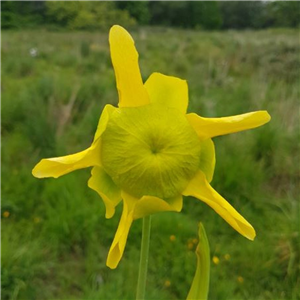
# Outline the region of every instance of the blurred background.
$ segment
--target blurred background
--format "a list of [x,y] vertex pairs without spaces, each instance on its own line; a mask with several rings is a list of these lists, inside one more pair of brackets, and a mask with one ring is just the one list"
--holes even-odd
[[164,213],[153,216],[147,299],[185,299],[195,271],[197,235],[197,222],[204,222],[211,247],[211,286],[209,299],[222,300],[253,299],[257,300],[300,299],[299,224],[299,49],[300,2],[244,2],[150,2],[48,2],[44,1],[24,2],[1,2],[2,51],[2,93],[2,267],[1,272],[2,300],[27,299],[134,299],[138,268],[141,233],[141,220],[136,221],[131,230],[123,259],[117,269],[112,271],[104,265],[120,216],[121,204],[113,219],[105,220],[104,205],[96,193],[87,187],[90,169],[80,170],[57,179],[37,180],[31,174],[32,167],[42,158],[70,154],[84,149],[90,145],[103,107],[108,103],[116,105],[118,101],[114,75],[109,55],[108,32],[111,25],[120,24],[131,31],[140,55],[140,66],[144,81],[154,71],[187,79],[189,86],[190,110],[206,117],[219,117],[266,109],[272,116],[271,122],[260,128],[215,139],[217,162],[212,185],[256,228],[257,236],[253,243],[238,234],[207,206],[193,198],[185,198],[183,213]]

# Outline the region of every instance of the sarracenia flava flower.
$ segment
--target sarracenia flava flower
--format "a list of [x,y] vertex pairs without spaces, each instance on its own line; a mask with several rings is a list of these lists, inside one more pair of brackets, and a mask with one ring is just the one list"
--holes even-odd
[[119,108],[107,104],[101,115],[92,145],[84,151],[67,156],[43,159],[33,168],[33,175],[38,178],[51,177],[56,178],[78,169],[92,167],[91,177],[87,185],[101,196],[106,207],[106,218],[111,218],[114,214],[116,206],[123,200],[123,211],[117,231],[108,254],[107,267],[116,268],[123,254],[131,225],[134,220],[157,212],[168,211],[180,212],[182,208],[182,196],[193,196],[209,205],[228,223],[241,234],[251,240],[256,236],[253,228],[228,202],[211,187],[210,183],[213,177],[215,162],[215,150],[211,138],[260,126],[271,120],[267,111],[258,111],[230,117],[214,118],[203,118],[194,113],[186,114],[188,103],[188,87],[185,80],[154,72],[143,85],[138,63],[138,54],[135,48],[133,39],[125,29],[119,26],[113,26],[110,31],[109,40],[112,63],[115,71],[119,100]]

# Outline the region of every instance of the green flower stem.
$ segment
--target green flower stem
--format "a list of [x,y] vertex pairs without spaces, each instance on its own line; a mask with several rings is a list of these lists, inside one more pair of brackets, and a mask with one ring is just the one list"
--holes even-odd
[[151,220],[151,216],[147,216],[143,218],[143,227],[142,234],[141,251],[140,258],[139,271],[137,287],[136,299],[139,300],[144,300],[145,298],[145,291],[147,275],[148,263],[149,248],[150,238]]

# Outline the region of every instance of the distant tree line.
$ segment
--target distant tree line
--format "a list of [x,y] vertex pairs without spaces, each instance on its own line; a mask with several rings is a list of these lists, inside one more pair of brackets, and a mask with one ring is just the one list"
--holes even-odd
[[133,1],[103,1],[99,2],[83,1],[1,1],[1,25],[2,29],[45,27],[55,29],[65,28],[69,29],[90,30],[103,29],[116,23],[128,26],[139,24],[188,28],[199,28],[211,30],[218,29],[244,29],[251,28],[256,29],[272,27],[300,27],[300,2],[296,1],[234,1],[230,2],[214,1]]

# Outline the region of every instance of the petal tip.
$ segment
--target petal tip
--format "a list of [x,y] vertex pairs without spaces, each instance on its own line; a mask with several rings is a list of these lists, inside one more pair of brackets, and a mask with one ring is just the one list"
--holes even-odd
[[46,177],[41,174],[42,173],[32,171],[33,178],[34,177],[38,179],[41,179]]
[[270,115],[267,111],[263,111],[265,115],[265,117],[266,123],[270,121],[271,120],[271,116]]
[[39,163],[35,165],[31,172],[34,177],[39,179],[49,177],[57,178],[59,176],[55,176],[52,174],[48,174],[46,170],[42,170],[44,169],[44,165],[46,160],[44,159],[42,159]]
[[122,253],[118,243],[114,245],[113,244],[109,251],[108,256],[106,262],[106,266],[110,268],[111,269],[116,269],[119,264],[120,261],[122,257],[123,253]]
[[248,239],[252,241],[254,241],[254,240],[256,236],[255,230],[254,233],[252,235],[248,236]]
[[114,216],[115,212],[115,211],[114,207],[113,210],[112,208],[109,212],[107,208],[106,210],[105,217],[106,219],[110,219]]
[[263,111],[258,111],[256,115],[257,116],[257,120],[258,122],[257,127],[260,126],[261,126],[267,123],[271,120],[271,117],[267,110],[261,110]]
[[109,35],[110,34],[112,34],[118,31],[125,30],[124,28],[119,25],[113,25],[110,29]]
[[131,36],[127,30],[126,29],[119,25],[113,25],[110,30],[109,35],[109,39],[111,43],[113,38],[118,38],[122,36],[124,37],[125,36],[128,38],[133,42],[133,40]]
[[117,265],[113,264],[112,263],[107,261],[106,264],[107,267],[113,270],[116,269]]
[[254,241],[255,237],[256,237],[256,233],[254,228],[250,225],[250,227],[246,230],[248,231],[243,230],[243,231],[239,233],[242,233],[243,236],[252,241]]
[[34,167],[31,172],[33,176],[37,178],[41,178],[39,175],[39,173],[36,169],[36,167]]

